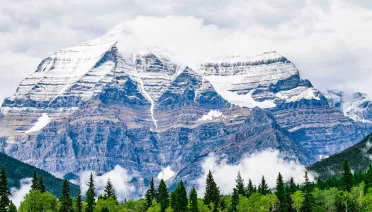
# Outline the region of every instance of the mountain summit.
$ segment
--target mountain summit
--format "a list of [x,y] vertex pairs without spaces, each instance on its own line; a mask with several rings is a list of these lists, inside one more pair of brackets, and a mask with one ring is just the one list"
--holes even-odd
[[182,177],[191,183],[201,174],[200,164],[206,155],[213,152],[219,155],[225,155],[230,163],[237,162],[244,155],[270,148],[280,150],[287,159],[299,160],[302,164],[311,164],[324,155],[329,155],[347,148],[362,138],[365,133],[355,121],[345,116],[338,108],[330,106],[323,94],[313,87],[310,81],[301,79],[297,67],[286,58],[275,52],[269,52],[253,57],[230,57],[219,60],[212,60],[193,66],[176,62],[171,56],[150,48],[139,53],[125,54],[125,45],[120,45],[120,38],[123,33],[109,33],[79,46],[60,50],[43,60],[34,73],[21,82],[14,96],[5,99],[1,109],[0,122],[0,149],[9,155],[23,161],[58,175],[78,174],[86,170],[94,170],[101,173],[111,170],[118,164],[137,177],[135,182],[141,184],[145,178],[158,175],[165,168],[175,174],[170,179]]

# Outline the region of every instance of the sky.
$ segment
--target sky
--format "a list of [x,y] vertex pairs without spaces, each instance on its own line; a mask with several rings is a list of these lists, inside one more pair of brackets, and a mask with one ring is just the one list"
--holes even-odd
[[70,47],[104,34],[117,26],[130,25],[142,33],[149,43],[176,49],[193,58],[232,55],[255,55],[270,51],[276,51],[291,60],[300,71],[302,78],[310,79],[314,86],[319,89],[336,88],[349,92],[362,91],[372,96],[372,56],[372,1],[360,0],[263,0],[259,1],[247,0],[182,0],[178,1],[162,0],[101,0],[55,0],[51,1],[39,0],[1,0],[0,18],[0,100],[13,94],[21,80],[34,72],[40,61],[59,49]]

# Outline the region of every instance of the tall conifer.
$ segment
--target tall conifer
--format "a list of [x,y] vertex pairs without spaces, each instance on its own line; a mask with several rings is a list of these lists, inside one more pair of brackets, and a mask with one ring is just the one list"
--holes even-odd
[[106,199],[111,198],[117,201],[117,196],[116,198],[115,190],[112,184],[110,179],[109,178],[104,189],[104,198]]
[[312,184],[309,180],[307,171],[306,173],[305,171],[305,181],[303,186],[304,198],[303,204],[301,210],[303,212],[310,212],[314,211],[314,199],[312,193]]
[[193,188],[190,193],[189,200],[190,198],[190,207],[189,211],[192,212],[199,212],[198,205],[198,198],[197,193],[195,189],[196,188]]
[[213,178],[211,171],[209,171],[206,181],[206,189],[204,199],[204,203],[210,207],[210,205],[212,202],[214,206],[213,209],[215,212],[218,208],[220,203],[220,192],[218,187]]
[[286,212],[288,211],[288,207],[286,195],[283,178],[281,174],[282,173],[279,173],[277,178],[276,185],[276,190],[275,194],[279,202],[279,206],[278,211],[281,212]]
[[165,212],[166,208],[168,208],[169,204],[169,194],[167,186],[164,180],[162,179],[160,182],[158,189],[157,202],[159,203],[161,207],[161,211],[164,212]]
[[235,212],[237,211],[237,207],[239,203],[239,193],[237,189],[235,188],[233,189],[232,200],[231,205],[230,212]]
[[265,179],[263,175],[262,177],[260,185],[259,183],[258,191],[260,194],[265,195],[270,193],[270,191]]
[[353,177],[349,164],[347,160],[345,160],[343,166],[343,171],[341,181],[341,189],[344,191],[350,192],[353,185]]
[[82,204],[82,200],[81,191],[79,188],[76,201],[75,210],[75,212],[81,212],[83,211]]
[[8,187],[8,179],[7,174],[4,166],[3,165],[0,174],[0,212],[7,212],[9,207],[10,202],[9,197],[10,193]]
[[186,189],[184,186],[184,185],[183,181],[179,181],[181,182],[178,184],[176,191],[177,189],[175,200],[176,201],[174,207],[174,211],[177,212],[186,212],[187,210],[188,202]]
[[38,184],[40,192],[42,193],[46,192],[46,188],[43,180],[43,176],[41,174],[39,180]]
[[249,179],[246,191],[246,196],[249,197],[255,192],[255,189],[252,183],[251,179]]
[[60,207],[59,212],[73,212],[72,201],[72,200],[70,196],[70,186],[68,180],[65,178],[62,185],[62,197],[60,199],[61,206]]
[[88,189],[86,193],[86,199],[87,205],[85,209],[85,212],[94,212],[95,204],[95,188],[93,175],[91,172],[90,179],[88,185]]
[[40,190],[39,185],[39,181],[37,175],[36,170],[34,170],[32,179],[31,183],[32,181],[31,189],[32,191],[36,190]]
[[236,180],[236,184],[235,188],[236,188],[239,195],[241,195],[245,196],[246,194],[244,183],[244,181],[242,177],[241,176],[240,172],[238,172]]

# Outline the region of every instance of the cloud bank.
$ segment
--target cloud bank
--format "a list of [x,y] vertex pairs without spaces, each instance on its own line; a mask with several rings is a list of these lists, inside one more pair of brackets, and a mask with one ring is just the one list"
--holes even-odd
[[27,194],[28,194],[31,189],[31,184],[32,186],[31,180],[33,179],[29,178],[24,178],[26,179],[22,179],[20,182],[21,185],[19,189],[18,189],[14,187],[10,189],[11,194],[10,199],[17,207],[17,209],[20,205],[20,204],[24,199],[26,195]]
[[102,175],[96,176],[98,175],[94,172],[87,171],[81,174],[80,179],[80,185],[82,194],[85,194],[88,189],[88,183],[90,178],[90,174],[92,173],[95,181],[96,193],[97,196],[104,194],[104,188],[109,178],[110,179],[115,189],[116,195],[119,201],[121,202],[130,197],[133,192],[137,189],[131,184],[132,177],[127,170],[118,165],[114,169]]
[[[296,183],[303,183],[306,170],[304,166],[294,161],[285,161],[281,156],[278,150],[267,150],[243,157],[237,164],[228,164],[226,159],[221,159],[211,153],[202,164],[203,174],[197,181],[197,189],[199,195],[204,195],[205,189],[205,182],[209,169],[212,173],[215,181],[223,194],[231,194],[235,185],[235,180],[238,172],[240,171],[241,175],[244,179],[246,185],[251,178],[253,184],[257,186],[261,181],[262,176],[264,176],[269,187],[275,188],[276,184],[276,179],[279,172],[282,174],[284,181],[288,181],[292,176]],[[314,174],[309,173],[310,180],[314,180]]]

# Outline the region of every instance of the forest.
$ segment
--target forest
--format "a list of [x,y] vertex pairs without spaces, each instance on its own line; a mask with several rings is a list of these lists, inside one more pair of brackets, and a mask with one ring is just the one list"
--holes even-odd
[[263,175],[259,185],[253,185],[249,178],[247,184],[239,172],[236,178],[236,184],[229,195],[221,194],[220,190],[214,179],[213,174],[209,172],[206,179],[206,186],[203,195],[199,196],[194,187],[188,193],[183,181],[178,182],[177,188],[170,192],[164,180],[161,180],[157,186],[152,178],[148,189],[143,198],[136,200],[126,200],[119,202],[115,192],[114,183],[108,179],[103,194],[97,195],[93,173],[90,177],[87,190],[84,195],[79,190],[75,199],[70,192],[70,184],[66,178],[60,187],[62,195],[58,198],[48,191],[42,176],[38,177],[36,171],[33,172],[31,189],[17,208],[10,199],[11,195],[8,183],[7,171],[3,165],[0,174],[0,212],[109,212],[236,212],[261,212],[268,211],[291,212],[304,212],[343,211],[347,212],[362,211],[372,211],[372,165],[364,172],[357,172],[353,173],[346,159],[343,164],[341,177],[335,177],[324,180],[310,181],[306,171],[304,175],[304,182],[300,184],[295,182],[292,177],[286,182],[278,172],[275,188],[269,188]]

